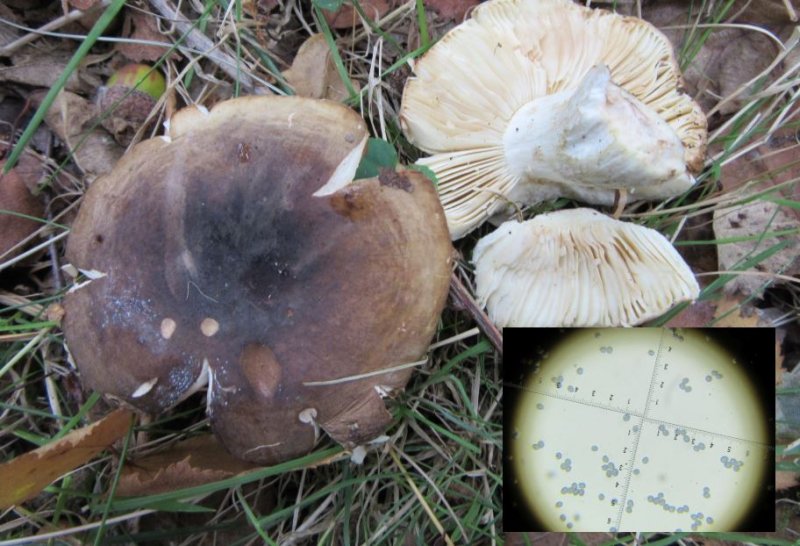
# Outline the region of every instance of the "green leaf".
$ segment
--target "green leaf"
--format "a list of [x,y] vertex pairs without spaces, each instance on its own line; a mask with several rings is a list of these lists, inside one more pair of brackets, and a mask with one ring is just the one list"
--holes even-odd
[[384,140],[373,138],[369,138],[366,151],[357,169],[354,179],[359,179],[370,178],[378,176],[381,169],[386,168],[394,169],[398,162],[398,155],[392,144]]
[[424,165],[412,164],[407,166],[408,169],[416,171],[422,174],[428,178],[433,183],[435,187],[438,187],[438,179],[434,171],[428,167]]
[[334,12],[339,10],[343,4],[343,0],[314,0],[314,4],[319,8],[324,9],[328,11]]

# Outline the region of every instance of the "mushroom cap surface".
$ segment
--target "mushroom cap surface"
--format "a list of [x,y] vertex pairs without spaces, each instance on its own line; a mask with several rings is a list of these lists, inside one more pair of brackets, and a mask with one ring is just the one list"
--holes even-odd
[[64,329],[68,346],[86,384],[152,413],[168,408],[207,382],[211,426],[229,451],[245,460],[269,464],[311,451],[322,428],[340,443],[357,444],[378,435],[391,419],[380,396],[385,392],[403,388],[412,370],[380,371],[418,360],[426,351],[448,294],[451,248],[442,209],[431,182],[416,172],[383,170],[378,178],[352,181],[367,139],[367,130],[358,114],[334,102],[289,97],[245,97],[220,103],[209,112],[193,107],[178,112],[170,121],[169,136],[145,140],[124,157],[111,174],[96,181],[87,193],[67,244],[67,259],[94,279],[73,288],[65,299]]
[[697,299],[699,287],[690,269],[667,239],[655,230],[631,223],[618,221],[590,209],[573,209],[543,214],[524,222],[508,221],[479,241],[474,250],[476,292],[480,304],[486,306],[491,320],[500,327],[513,326],[530,327],[632,326],[659,316],[679,302]]
[[[681,90],[682,78],[670,41],[658,30],[644,20],[581,6],[569,0],[490,0],[474,9],[471,18],[449,32],[417,62],[404,90],[401,111],[401,127],[411,143],[434,156],[419,161],[436,172],[440,185],[440,194],[454,238],[459,238],[502,208],[520,182],[520,173],[509,167],[504,152],[504,138],[514,116],[533,101],[577,89],[592,67],[606,65],[614,83],[668,124],[683,144],[683,158],[690,173],[702,170],[707,140],[706,119],[699,106]],[[524,193],[527,199],[544,200],[571,193],[544,180]],[[590,202],[610,204],[614,191],[597,194],[576,192]],[[644,199],[663,197],[641,195]]]

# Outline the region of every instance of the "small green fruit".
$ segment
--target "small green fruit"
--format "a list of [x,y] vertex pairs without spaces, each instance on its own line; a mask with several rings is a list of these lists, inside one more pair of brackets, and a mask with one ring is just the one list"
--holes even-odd
[[107,87],[120,86],[130,88],[135,86],[136,90],[146,93],[157,101],[166,90],[166,83],[164,78],[160,71],[144,64],[129,64],[120,69],[110,77],[107,83]]

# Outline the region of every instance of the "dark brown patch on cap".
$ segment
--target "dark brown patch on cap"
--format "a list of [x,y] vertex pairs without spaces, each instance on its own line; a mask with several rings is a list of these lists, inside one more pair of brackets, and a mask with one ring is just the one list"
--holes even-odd
[[330,203],[334,211],[346,217],[351,220],[358,220],[364,218],[369,212],[367,205],[363,200],[361,196],[350,188],[346,188],[345,190],[338,192],[330,197]]
[[384,168],[380,170],[379,181],[382,186],[386,186],[402,190],[411,193],[413,190],[413,186],[405,175],[392,169]]

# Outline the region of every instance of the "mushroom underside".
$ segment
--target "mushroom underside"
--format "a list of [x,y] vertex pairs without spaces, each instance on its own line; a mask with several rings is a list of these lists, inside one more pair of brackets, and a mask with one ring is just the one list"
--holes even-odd
[[614,220],[590,209],[573,209],[544,214],[524,222],[508,221],[477,243],[473,255],[476,279],[476,292],[480,303],[486,306],[490,317],[497,326],[540,327],[633,326],[661,315],[680,302],[693,300],[699,296],[699,287],[690,269],[668,241],[657,231],[641,226]]

